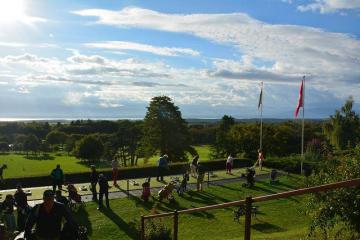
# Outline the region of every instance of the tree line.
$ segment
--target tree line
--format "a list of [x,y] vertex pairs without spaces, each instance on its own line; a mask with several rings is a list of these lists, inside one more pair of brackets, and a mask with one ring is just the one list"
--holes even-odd
[[[137,165],[138,158],[148,158],[156,154],[167,154],[172,162],[187,161],[189,156],[197,154],[193,146],[206,144],[211,146],[211,158],[224,158],[229,154],[251,158],[255,158],[259,143],[259,122],[236,122],[234,118],[226,115],[217,123],[201,124],[188,124],[183,118],[180,110],[168,96],[157,96],[150,101],[144,120],[132,121],[127,120],[111,121],[76,120],[69,123],[62,123],[50,124],[46,122],[34,122],[28,123],[20,122],[0,124],[0,151],[12,151],[35,155],[59,151],[64,151],[77,157],[82,160],[94,161],[105,160],[111,160],[116,157],[126,166]],[[342,150],[352,148],[359,143],[360,127],[358,114],[353,111],[354,100],[350,97],[340,110],[336,110],[335,114],[325,121],[305,121],[305,140],[308,151],[313,152],[334,149]],[[301,125],[299,121],[284,121],[286,122],[268,123],[263,124],[263,150],[267,156],[286,156],[300,153],[301,135]]]

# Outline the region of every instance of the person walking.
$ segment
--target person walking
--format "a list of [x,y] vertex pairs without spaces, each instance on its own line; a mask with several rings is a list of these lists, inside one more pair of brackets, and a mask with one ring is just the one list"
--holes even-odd
[[163,178],[168,167],[168,155],[165,154],[159,158],[158,163],[158,168],[157,181],[164,181]]
[[98,179],[99,187],[99,195],[98,206],[98,210],[102,210],[103,206],[103,196],[105,195],[106,206],[110,209],[108,194],[109,187],[108,182],[103,174],[99,174],[99,181]]
[[95,165],[91,165],[91,167],[90,182],[91,186],[92,198],[93,201],[97,201],[97,190],[96,188],[99,177],[99,175],[96,169]]
[[3,164],[0,168],[0,178],[1,184],[4,184],[5,183],[3,175],[4,169],[7,169],[7,165],[5,164]]
[[226,174],[231,174],[231,172],[233,165],[233,158],[231,154],[230,154],[227,159],[226,162]]
[[[62,232],[61,230],[63,219],[67,220],[64,226],[64,230],[66,226],[70,226],[76,232],[78,226],[72,217],[70,211],[66,208],[64,204],[56,202],[54,199],[54,192],[51,190],[45,190],[43,194],[43,203],[38,204],[32,209],[25,226],[25,233],[24,235],[25,239],[47,239],[56,240],[61,238]],[[35,230],[35,234],[32,233],[32,228],[36,225]]]
[[27,201],[27,196],[25,192],[23,190],[21,185],[20,184],[17,186],[17,190],[14,195],[15,205],[17,208],[17,227],[20,232],[23,231],[24,232],[26,219],[29,213],[30,209],[30,208]]
[[203,190],[203,183],[205,174],[205,170],[206,171],[204,166],[198,162],[197,173],[197,190],[198,192],[202,192]]
[[263,161],[264,163],[264,158],[263,151],[260,149],[258,149],[258,161],[260,169],[260,171],[262,171]]
[[118,174],[118,163],[117,158],[114,158],[112,161],[111,165],[112,167],[112,171],[113,185],[117,187],[118,186],[117,182]]
[[56,188],[57,186],[59,190],[62,190],[62,186],[64,182],[64,175],[62,169],[61,169],[59,164],[58,164],[55,169],[52,170],[51,175],[52,180],[53,192],[57,191],[56,190]]

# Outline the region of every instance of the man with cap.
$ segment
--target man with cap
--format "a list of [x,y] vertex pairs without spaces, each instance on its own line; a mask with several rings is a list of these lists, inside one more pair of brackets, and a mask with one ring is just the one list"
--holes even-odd
[[[70,213],[66,207],[62,204],[54,201],[54,192],[51,190],[45,190],[43,194],[43,203],[37,205],[32,209],[25,226],[25,239],[37,239],[56,240],[60,239],[61,235],[62,220],[65,219],[68,225],[73,226],[76,230],[78,225],[74,222]],[[35,224],[35,238],[32,233],[32,229]]]

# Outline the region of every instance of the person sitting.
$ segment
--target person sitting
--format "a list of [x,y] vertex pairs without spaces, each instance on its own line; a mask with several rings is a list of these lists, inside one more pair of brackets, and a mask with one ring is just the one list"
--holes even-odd
[[62,192],[59,190],[58,189],[55,193],[55,198],[56,202],[64,204],[66,206],[67,206],[69,202],[67,198],[64,196],[62,196]]
[[7,195],[6,195],[5,199],[2,204],[1,206],[1,210],[3,211],[5,223],[7,230],[10,233],[14,232],[16,229],[16,224],[15,220],[14,211],[15,202],[13,196],[14,195],[9,194]]
[[[43,194],[43,203],[38,204],[32,209],[25,226],[25,233],[24,235],[25,239],[61,239],[62,233],[62,220],[65,219],[67,223],[67,226],[70,226],[74,229],[78,229],[77,225],[73,219],[69,210],[62,204],[54,201],[54,192],[51,190],[45,190]],[[31,232],[35,224],[35,233]]]
[[20,184],[17,186],[17,190],[14,195],[15,205],[17,208],[17,226],[19,231],[23,231],[25,227],[25,225],[26,219],[30,211],[30,208],[27,201],[27,196],[25,192],[23,190],[21,185]]

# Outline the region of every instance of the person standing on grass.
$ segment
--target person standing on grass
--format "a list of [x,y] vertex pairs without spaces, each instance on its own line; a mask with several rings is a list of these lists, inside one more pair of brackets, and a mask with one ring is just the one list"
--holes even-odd
[[27,201],[27,196],[26,194],[23,190],[21,185],[20,184],[17,186],[17,190],[14,195],[15,205],[17,208],[17,225],[19,232],[24,231],[26,219],[30,210],[30,208]]
[[164,181],[163,178],[168,167],[168,155],[165,154],[159,158],[158,163],[158,168],[157,181]]
[[57,191],[56,190],[56,188],[57,186],[59,190],[62,190],[62,186],[64,182],[64,175],[62,169],[61,169],[59,164],[58,164],[55,169],[52,170],[51,175],[52,180],[53,192]]
[[1,210],[3,211],[5,223],[7,228],[7,231],[12,233],[13,232],[16,230],[16,224],[15,220],[14,211],[15,202],[13,197],[11,194],[7,194],[5,199],[1,205]]
[[92,196],[93,194],[92,200],[95,201],[97,200],[97,192],[96,188],[99,177],[98,172],[97,173],[95,165],[91,165],[91,169],[90,180],[91,188]]
[[260,169],[260,171],[262,171],[263,161],[264,161],[264,157],[263,153],[261,149],[258,149],[258,161]]
[[113,159],[111,164],[112,168],[112,172],[113,184],[114,186],[118,186],[117,182],[118,174],[118,163],[117,158],[114,158],[114,161]]
[[197,173],[197,190],[198,192],[202,192],[203,190],[203,184],[205,173],[205,167],[201,164],[199,163],[201,162],[198,162]]
[[197,177],[197,173],[198,161],[199,157],[197,154],[193,159],[191,165],[190,163],[191,176],[196,178]]
[[106,206],[110,209],[108,194],[109,187],[108,182],[103,174],[99,174],[99,181],[98,179],[99,187],[99,195],[98,206],[98,210],[101,210],[103,207],[103,196],[105,195]]
[[231,154],[230,154],[227,159],[226,162],[226,174],[231,174],[231,172],[233,165],[233,158]]
[[5,164],[3,164],[0,168],[0,178],[1,184],[4,184],[5,181],[4,180],[3,173],[5,168],[6,169],[7,169],[7,165]]

